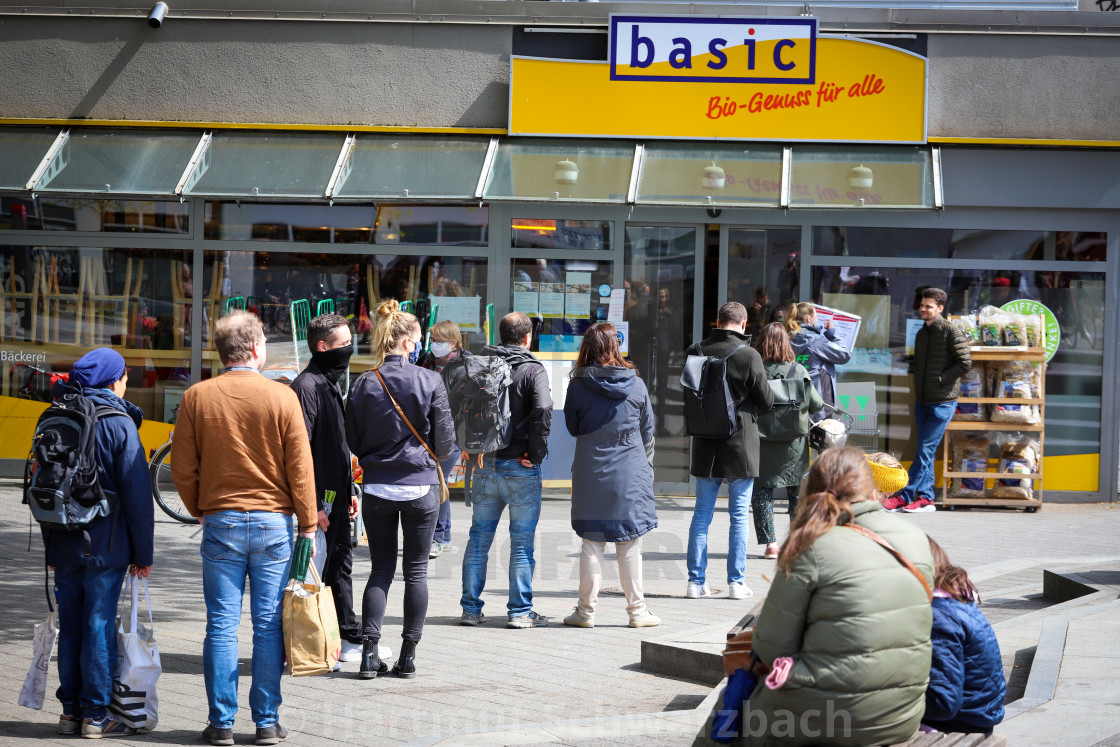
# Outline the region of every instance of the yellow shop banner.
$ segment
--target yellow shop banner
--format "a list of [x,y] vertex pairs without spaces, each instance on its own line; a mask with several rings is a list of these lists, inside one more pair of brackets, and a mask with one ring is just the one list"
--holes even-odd
[[814,27],[751,24],[750,19],[702,19],[709,21],[739,21],[732,30],[701,23],[682,24],[681,32],[663,24],[623,26],[612,16],[611,61],[593,62],[513,57],[509,132],[513,135],[859,143],[925,143],[927,60],[919,55],[874,42],[843,37],[818,38]]

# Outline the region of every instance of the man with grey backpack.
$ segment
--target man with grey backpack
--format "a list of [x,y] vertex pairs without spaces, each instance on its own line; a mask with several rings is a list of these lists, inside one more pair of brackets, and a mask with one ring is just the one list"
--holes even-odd
[[136,731],[109,713],[117,655],[115,621],[119,596],[126,571],[146,579],[153,563],[154,522],[148,465],[138,431],[143,415],[139,408],[123,399],[128,379],[125,358],[109,348],[98,348],[82,356],[72,367],[68,386],[59,381],[52,393],[55,401],[38,422],[24,497],[42,528],[47,564],[55,569],[55,584],[59,610],[58,662],[59,686],[57,693],[63,712],[58,725],[59,734],[91,737],[132,735]]
[[[713,518],[719,488],[724,480],[728,481],[730,526],[727,562],[728,598],[742,599],[753,595],[744,580],[748,533],[747,519],[755,478],[759,473],[759,436],[756,422],[757,414],[772,409],[773,397],[760,356],[750,345],[750,337],[745,333],[749,314],[741,303],[729,302],[719,308],[716,328],[705,340],[687,349],[686,373],[682,377],[686,406],[686,427],[693,438],[690,474],[696,479],[696,502],[689,530],[686,560],[689,576],[686,598],[708,597],[712,593],[706,582],[708,530]],[[728,411],[722,418],[713,417],[712,401],[726,403]],[[685,380],[691,370],[701,371],[690,393],[690,381]],[[718,420],[728,421],[720,433],[711,430]],[[722,370],[722,378],[710,375]]]

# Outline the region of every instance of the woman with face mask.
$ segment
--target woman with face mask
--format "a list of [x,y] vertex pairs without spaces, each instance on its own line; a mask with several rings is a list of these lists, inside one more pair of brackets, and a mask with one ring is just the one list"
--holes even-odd
[[364,594],[362,613],[362,657],[358,676],[370,680],[390,670],[378,655],[388,591],[397,569],[398,531],[403,530],[402,568],[405,585],[401,652],[392,673],[404,678],[415,677],[415,652],[422,633],[428,605],[427,575],[428,557],[440,504],[438,461],[446,460],[454,447],[454,430],[445,387],[440,375],[415,365],[422,345],[421,328],[415,316],[401,311],[396,300],[385,300],[377,307],[371,344],[373,367],[354,381],[346,409],[347,442],[363,470],[364,494],[362,511],[371,558],[371,572]]
[[[462,346],[462,335],[456,322],[445,320],[433,325],[429,331],[431,343],[429,349],[420,356],[419,365],[425,368],[442,374],[447,366],[454,361],[472,355]],[[441,503],[429,557],[434,559],[442,553],[451,549],[451,537],[450,502]],[[460,459],[461,451],[456,447],[450,457],[441,463],[445,476],[450,475],[451,471]]]

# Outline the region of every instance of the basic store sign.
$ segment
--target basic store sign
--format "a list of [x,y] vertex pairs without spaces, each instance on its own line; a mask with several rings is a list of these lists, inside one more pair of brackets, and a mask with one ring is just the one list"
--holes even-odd
[[[925,143],[927,58],[880,43],[841,36],[819,37],[816,17],[766,18],[610,15],[609,59],[604,62],[513,57],[509,133],[519,135],[895,143]],[[556,107],[556,91],[578,91],[586,106]]]

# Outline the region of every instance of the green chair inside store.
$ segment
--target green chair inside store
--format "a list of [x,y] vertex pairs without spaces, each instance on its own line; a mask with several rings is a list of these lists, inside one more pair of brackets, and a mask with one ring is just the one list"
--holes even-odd
[[235,310],[246,310],[247,306],[247,301],[245,297],[241,296],[235,296],[227,299],[225,303],[224,312],[226,316]]
[[333,299],[325,299],[318,302],[315,314],[316,317],[328,314],[333,314],[335,311],[335,303]]
[[291,302],[290,307],[290,313],[292,325],[293,344],[295,349],[295,356],[297,369],[301,368],[301,355],[306,348],[307,331],[311,316],[309,303],[305,298]]

